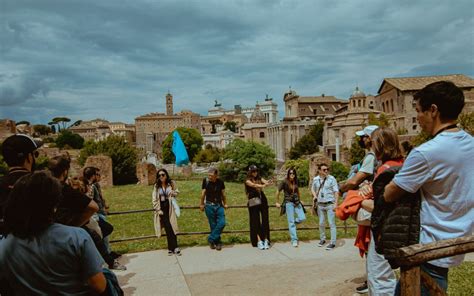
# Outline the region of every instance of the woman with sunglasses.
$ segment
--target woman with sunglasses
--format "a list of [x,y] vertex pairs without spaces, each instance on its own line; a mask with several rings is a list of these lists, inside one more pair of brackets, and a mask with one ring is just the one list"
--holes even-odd
[[250,229],[250,239],[253,247],[258,247],[259,250],[269,249],[270,245],[270,229],[269,225],[268,202],[263,190],[268,185],[272,184],[271,180],[267,181],[260,176],[256,165],[250,165],[248,171],[245,183],[245,190],[248,200],[248,205]]
[[[303,206],[301,202],[296,170],[293,167],[288,170],[286,179],[281,182],[279,186],[278,190],[276,194],[276,207],[279,208],[281,207],[281,216],[286,212],[288,223],[289,230],[291,241],[292,247],[298,247],[298,239],[296,229],[296,224],[303,222],[306,218]],[[280,205],[279,200],[280,191],[284,191],[284,199],[283,204]]]
[[168,172],[164,169],[159,169],[157,173],[157,180],[152,193],[152,199],[153,207],[155,211],[154,216],[154,222],[155,232],[157,237],[161,237],[161,229],[165,227],[168,247],[168,255],[176,254],[180,257],[181,253],[177,241],[178,226],[176,213],[173,204],[173,199],[177,197],[178,191],[176,188],[176,183],[170,179]]

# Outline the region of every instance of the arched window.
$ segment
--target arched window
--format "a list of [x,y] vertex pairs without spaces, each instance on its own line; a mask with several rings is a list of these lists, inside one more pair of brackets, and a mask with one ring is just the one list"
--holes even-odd
[[393,114],[394,110],[394,106],[393,99],[391,99],[390,103],[391,101],[391,111]]

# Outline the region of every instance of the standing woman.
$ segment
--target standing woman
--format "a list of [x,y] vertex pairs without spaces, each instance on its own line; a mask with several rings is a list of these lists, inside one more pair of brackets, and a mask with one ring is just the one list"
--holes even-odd
[[[292,247],[298,247],[298,239],[296,229],[296,224],[303,222],[306,219],[303,206],[301,202],[296,172],[295,168],[290,168],[287,173],[286,179],[281,182],[279,186],[278,190],[276,194],[276,208],[282,208],[281,213],[282,216],[286,212],[288,223],[289,230],[291,241]],[[280,205],[279,200],[280,191],[284,191],[284,200],[282,205]]]
[[155,232],[157,237],[161,237],[161,229],[165,228],[167,238],[168,250],[168,255],[175,254],[179,256],[181,253],[177,241],[178,226],[176,213],[173,204],[173,199],[177,197],[178,191],[176,188],[176,183],[170,179],[168,172],[164,169],[160,169],[157,173],[157,180],[153,190],[152,197],[153,207],[155,211],[154,216],[154,222]]
[[248,200],[249,219],[250,227],[250,238],[253,247],[258,247],[259,250],[269,249],[270,243],[270,235],[268,207],[268,201],[262,189],[271,184],[271,182],[264,179],[259,175],[257,166],[250,164],[245,183],[245,190]]

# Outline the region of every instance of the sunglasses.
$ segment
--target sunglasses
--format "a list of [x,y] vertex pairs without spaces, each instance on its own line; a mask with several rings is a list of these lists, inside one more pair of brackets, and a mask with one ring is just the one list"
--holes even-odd
[[166,176],[166,174],[162,173],[160,173],[159,176],[162,177]]
[[323,169],[320,171],[326,172],[329,170],[327,169]]
[[290,172],[289,175],[293,175],[294,177],[295,173],[294,172]]

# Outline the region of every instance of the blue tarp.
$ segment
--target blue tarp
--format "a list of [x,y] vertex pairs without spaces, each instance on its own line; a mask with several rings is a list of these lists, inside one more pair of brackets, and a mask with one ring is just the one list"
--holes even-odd
[[175,156],[176,161],[175,162],[177,166],[187,165],[189,162],[189,157],[183,142],[178,132],[176,130],[173,132],[173,136],[172,151]]

